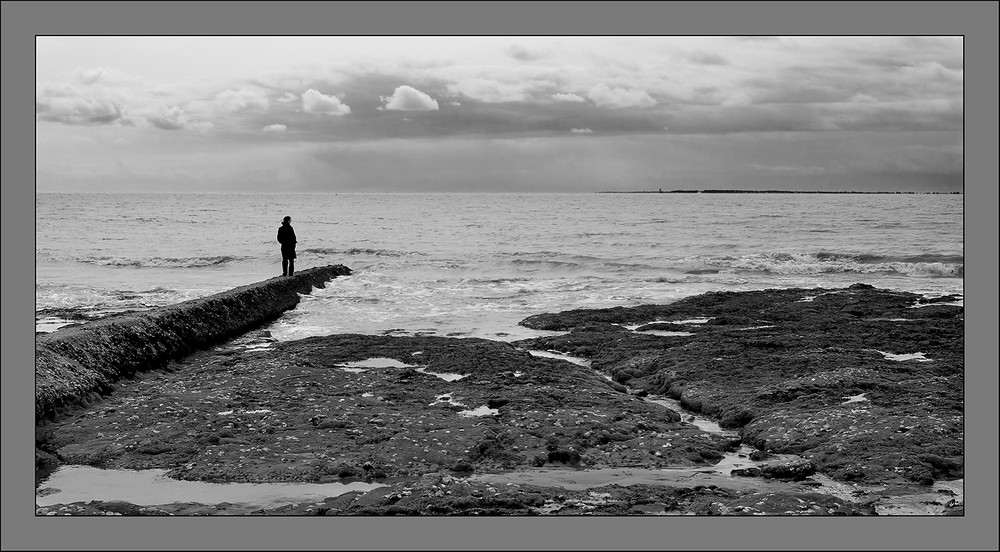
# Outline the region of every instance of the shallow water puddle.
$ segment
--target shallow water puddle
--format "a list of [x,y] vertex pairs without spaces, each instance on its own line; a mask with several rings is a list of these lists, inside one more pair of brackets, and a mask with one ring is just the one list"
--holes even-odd
[[627,325],[615,324],[633,331],[640,327],[652,324],[669,324],[692,325],[697,325],[706,324],[715,317],[700,317],[696,318],[681,320],[656,320],[639,324]]
[[704,324],[710,321],[713,317],[701,317],[697,318],[675,321],[672,323],[681,324]]
[[683,420],[705,432],[721,435],[728,437],[738,437],[738,432],[734,430],[727,430],[720,427],[717,422],[694,414],[683,408],[679,401],[665,396],[648,396],[643,399],[648,402],[668,408],[682,415]]
[[340,367],[346,369],[382,368],[410,368],[415,366],[401,362],[395,359],[380,357],[367,358],[369,359],[341,364]]
[[51,333],[63,327],[73,324],[73,322],[59,319],[43,319],[36,322],[36,332]]
[[345,372],[360,373],[373,368],[411,368],[416,366],[401,362],[395,359],[382,357],[374,357],[363,360],[339,364],[336,366]]
[[676,337],[691,336],[695,334],[688,332],[678,331],[656,330],[646,330],[640,331],[632,330],[645,335],[651,335],[671,337]]
[[865,396],[865,392],[857,395],[841,397],[847,399],[840,404],[846,404],[865,401],[869,400]]
[[[265,409],[256,409],[254,410],[240,410],[238,414],[262,414],[271,413],[273,410]],[[232,410],[218,412],[217,414],[221,416],[227,416],[232,415],[238,411]]]
[[577,357],[554,351],[528,350],[529,354],[539,357],[550,358],[569,361],[570,362],[581,366],[590,367],[591,365],[591,361],[581,357]]
[[707,322],[707,318],[703,323],[700,318],[696,320],[678,321],[663,321],[659,320],[654,322],[632,325],[620,325],[620,326],[633,332],[640,333],[644,335],[652,335],[672,337],[679,336],[690,336],[694,333],[683,331],[658,330],[654,329],[638,331],[638,328],[652,324],[660,323],[683,324],[701,324]]
[[964,479],[952,481],[936,481],[930,489],[923,493],[902,495],[883,495],[874,506],[875,512],[881,516],[891,516],[912,515],[916,516],[941,515],[947,511],[950,505],[964,504]]
[[932,360],[925,357],[924,353],[920,352],[909,354],[894,354],[876,350],[876,351],[884,356],[887,360],[900,361],[915,360],[921,362],[931,362]]
[[[346,363],[337,366],[344,371],[359,373],[372,368],[415,368],[418,372],[438,377],[447,381],[455,381],[467,377],[463,374],[451,373],[441,373],[428,371],[425,367],[419,367],[415,365],[405,363],[391,358],[377,357],[363,360]],[[411,354],[415,357],[423,353],[419,351]]]
[[[644,400],[673,410],[683,415],[686,422],[691,424],[706,432],[718,434],[730,437],[737,437],[739,432],[720,428],[719,424],[711,420],[691,413],[683,408],[679,401],[665,396],[646,396]],[[555,351],[549,351],[529,350],[528,352],[535,356],[565,360],[581,366],[590,367],[593,362],[588,359],[576,357]],[[614,382],[608,374],[600,374],[604,379]]]
[[496,409],[492,409],[485,405],[471,410],[460,411],[459,415],[466,417],[477,417],[498,415],[499,411]]
[[212,483],[178,480],[166,477],[164,469],[136,470],[107,470],[86,466],[64,466],[55,471],[36,491],[36,506],[43,506],[93,501],[124,501],[140,506],[151,506],[182,502],[192,502],[209,505],[227,503],[243,505],[247,511],[322,500],[355,491],[366,492],[386,485],[362,482],[314,484],[310,483]]
[[416,368],[416,371],[426,374],[435,376],[450,382],[451,381],[456,381],[464,378],[466,375],[454,373],[445,373],[429,372],[425,367]]
[[434,402],[431,403],[427,406],[434,406],[438,404],[449,404],[453,406],[462,407],[467,406],[463,403],[455,401],[450,393],[446,393],[448,394],[437,395]]
[[934,306],[951,306],[964,307],[964,299],[962,300],[958,300],[951,302],[925,303],[917,303],[908,307],[912,309],[919,308]]

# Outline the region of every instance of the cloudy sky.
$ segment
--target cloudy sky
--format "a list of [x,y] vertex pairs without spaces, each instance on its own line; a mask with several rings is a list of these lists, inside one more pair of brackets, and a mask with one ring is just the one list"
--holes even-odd
[[961,37],[569,37],[281,37],[71,37],[36,37],[36,191],[355,191],[586,192],[606,190],[741,188],[751,189],[957,191],[963,185],[963,43]]

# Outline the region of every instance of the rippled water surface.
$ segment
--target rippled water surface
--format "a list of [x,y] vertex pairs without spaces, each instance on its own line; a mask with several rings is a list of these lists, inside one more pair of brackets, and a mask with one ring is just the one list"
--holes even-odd
[[290,215],[299,240],[297,268],[343,263],[355,272],[312,294],[271,327],[276,338],[285,339],[344,332],[475,336],[509,340],[538,334],[516,326],[526,315],[569,309],[661,303],[708,291],[796,287],[842,287],[857,282],[938,296],[963,293],[963,195],[740,194],[40,194],[36,196],[36,325],[41,332],[106,312],[154,307],[210,294],[279,275],[280,259],[275,235],[282,216]]

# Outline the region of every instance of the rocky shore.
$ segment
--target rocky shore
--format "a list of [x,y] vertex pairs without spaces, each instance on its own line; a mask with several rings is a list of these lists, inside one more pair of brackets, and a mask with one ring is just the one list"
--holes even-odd
[[[963,514],[961,483],[964,466],[964,315],[952,296],[935,300],[858,284],[845,289],[789,289],[707,294],[669,304],[542,314],[521,321],[526,327],[563,333],[510,343],[461,338],[336,335],[277,343],[263,331],[250,331],[210,349],[171,355],[166,363],[122,371],[113,392],[41,411],[36,430],[39,515],[566,515],[863,515],[905,513]],[[140,504],[113,500],[58,501],[60,490],[44,480],[57,467],[73,464],[113,470],[165,470],[168,478],[210,484],[374,484],[372,489],[290,500],[280,506],[190,501]],[[61,376],[48,371],[42,397]],[[705,431],[704,419],[718,421],[719,431]]]

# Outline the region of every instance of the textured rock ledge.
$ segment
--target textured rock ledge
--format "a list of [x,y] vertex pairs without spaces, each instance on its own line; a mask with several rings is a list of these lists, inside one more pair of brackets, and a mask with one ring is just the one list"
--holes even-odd
[[133,313],[114,316],[80,325],[70,326],[51,333],[37,335],[35,349],[35,422],[54,417],[68,405],[85,405],[110,391],[116,381],[142,371],[161,366],[170,361],[242,334],[276,318],[299,302],[299,294],[308,293],[315,287],[324,287],[329,280],[352,273],[342,264],[306,269],[290,277],[277,277],[217,294],[137,314]]
[[[962,515],[964,498],[939,487],[941,481],[963,477],[964,308],[910,294],[856,285],[846,289],[796,289],[706,294],[667,305],[573,311],[528,318],[523,325],[563,330],[569,333],[510,343],[467,338],[332,335],[281,343],[258,331],[123,381],[115,393],[58,421],[36,427],[36,475],[60,464],[123,470],[166,469],[170,478],[217,483],[346,482],[361,480],[383,484],[384,488],[250,513],[264,515],[662,515],[868,515],[887,511],[901,500],[939,505],[937,513]],[[247,513],[230,504],[159,505],[153,508],[98,501],[41,507],[37,514],[213,515]],[[759,471],[719,472],[723,459],[739,454],[746,443],[760,449],[747,454]],[[691,422],[689,411],[698,411],[739,432],[740,437],[704,432]],[[538,349],[591,359],[591,366],[530,354]],[[668,394],[690,410],[662,406],[641,396]]]
[[843,289],[795,289],[709,293],[665,305],[571,311],[530,317],[520,323],[530,328],[570,331],[564,335],[535,339],[522,345],[538,349],[550,349],[592,359],[594,368],[639,392],[672,397],[687,409],[716,418],[722,427],[737,430],[745,442],[765,452],[796,454],[810,459],[818,471],[840,481],[878,483],[904,481],[924,484],[964,476],[964,308],[953,304],[958,297],[928,299],[916,294],[877,289],[862,283]]

